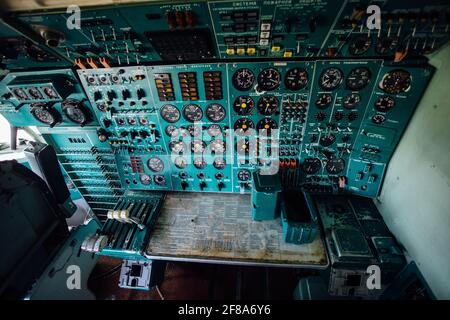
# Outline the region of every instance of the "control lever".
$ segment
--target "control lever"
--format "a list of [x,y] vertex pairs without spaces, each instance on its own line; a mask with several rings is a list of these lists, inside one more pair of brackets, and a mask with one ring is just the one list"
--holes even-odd
[[202,181],[199,186],[200,186],[200,188],[203,192],[204,189],[204,187],[205,189],[207,185],[206,184],[204,181]]
[[188,185],[189,184],[185,181],[182,181],[181,184],[182,189],[185,190],[187,189]]
[[224,187],[225,189],[225,184],[223,182],[219,182],[218,185],[219,192],[220,190],[221,192]]

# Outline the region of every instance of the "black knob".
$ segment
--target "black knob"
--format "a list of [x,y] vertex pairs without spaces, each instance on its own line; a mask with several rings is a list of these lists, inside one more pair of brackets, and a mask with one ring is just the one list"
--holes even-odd
[[97,101],[101,99],[102,97],[102,93],[100,91],[96,91],[95,93],[94,91],[94,100]]
[[147,131],[143,130],[139,132],[140,136],[144,139],[149,136],[149,133]]
[[131,94],[129,90],[127,89],[126,89],[122,91],[122,96],[123,100],[126,100],[131,97]]
[[108,99],[112,101],[113,100],[118,97],[117,96],[117,95],[115,91],[111,90],[107,92]]
[[146,96],[145,91],[141,88],[137,90],[137,94],[138,100],[139,100],[144,97]]

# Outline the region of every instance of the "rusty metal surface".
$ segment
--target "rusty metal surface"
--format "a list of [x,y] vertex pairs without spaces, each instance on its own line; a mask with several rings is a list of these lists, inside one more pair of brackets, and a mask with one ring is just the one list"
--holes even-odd
[[323,268],[328,265],[328,261],[323,243],[320,235],[310,244],[299,245],[287,244],[283,241],[283,234],[279,219],[268,221],[253,221],[251,217],[250,196],[237,194],[168,193],[161,214],[158,219],[145,255],[155,258],[169,258],[173,260],[213,260],[220,263],[274,264],[279,265]]

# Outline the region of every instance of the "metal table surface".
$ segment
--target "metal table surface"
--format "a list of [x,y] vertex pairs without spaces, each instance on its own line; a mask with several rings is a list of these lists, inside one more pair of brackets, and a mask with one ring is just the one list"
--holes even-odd
[[328,257],[320,233],[312,243],[300,245],[288,244],[284,242],[282,229],[279,219],[267,221],[253,221],[251,215],[250,195],[232,194],[178,193],[168,193],[159,217],[152,232],[145,255],[150,259],[212,263],[272,266],[323,269],[328,266]]

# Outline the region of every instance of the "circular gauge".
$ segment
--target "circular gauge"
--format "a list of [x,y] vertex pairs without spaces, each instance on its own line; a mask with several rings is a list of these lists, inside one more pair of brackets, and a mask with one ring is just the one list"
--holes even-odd
[[259,100],[257,104],[257,108],[260,114],[268,116],[273,114],[277,112],[278,110],[278,106],[279,102],[277,98],[274,96],[264,96],[259,99]]
[[402,70],[395,70],[385,74],[382,79],[379,85],[381,89],[387,93],[392,94],[397,94],[409,91],[411,86],[412,78],[409,72]]
[[188,164],[186,158],[179,156],[174,159],[174,164],[177,168],[182,169],[186,168]]
[[337,68],[332,67],[323,71],[320,77],[320,85],[322,89],[330,91],[333,90],[338,87],[341,83],[343,79],[343,74],[341,70]]
[[211,152],[215,154],[224,154],[226,147],[225,142],[221,140],[214,140],[210,142],[210,144]]
[[176,126],[172,125],[168,125],[165,130],[166,134],[171,137],[178,137],[180,132],[178,128]]
[[146,185],[150,185],[151,183],[151,177],[149,175],[145,174],[141,174],[139,177],[141,184]]
[[384,122],[386,119],[386,117],[384,115],[380,114],[375,114],[372,118],[372,122],[376,124],[380,124]]
[[341,158],[337,158],[339,159],[331,159],[327,161],[325,168],[329,174],[338,174],[344,170],[345,166],[345,161]]
[[353,109],[357,107],[361,101],[361,96],[358,94],[353,93],[344,97],[343,102],[343,106],[347,109]]
[[236,143],[236,152],[240,155],[246,155],[249,153],[250,149],[250,142],[246,139],[239,139]]
[[252,87],[255,80],[255,76],[251,70],[246,68],[241,68],[243,69],[239,69],[233,74],[232,78],[232,82],[235,88],[240,91],[246,91],[250,89]]
[[234,124],[234,129],[238,135],[244,135],[250,129],[254,129],[254,125],[253,121],[247,118],[239,118]]
[[257,123],[257,129],[264,135],[266,131],[268,135],[271,131],[273,129],[277,129],[278,127],[278,126],[275,120],[268,118],[264,118]]
[[243,181],[249,181],[251,178],[251,172],[249,170],[245,169],[240,169],[237,174],[238,180]]
[[31,107],[30,112],[36,120],[37,120],[52,127],[61,121],[61,116],[58,111],[44,103],[34,103],[29,106]]
[[202,134],[202,130],[201,126],[193,125],[188,125],[187,128],[186,128],[189,133],[191,137],[197,137]]
[[216,124],[213,124],[208,127],[207,132],[211,137],[217,137],[222,136],[222,131],[220,126]]
[[43,99],[43,95],[41,93],[37,88],[33,87],[32,87],[28,89],[28,92],[30,96],[34,99],[38,100],[39,99]]
[[163,170],[164,169],[164,165],[163,161],[159,158],[155,157],[153,157],[148,160],[147,165],[151,171],[155,172],[159,172]]
[[350,54],[356,56],[362,55],[367,52],[370,47],[372,43],[372,39],[370,36],[364,35],[359,35],[354,37],[351,41],[349,45],[349,49],[348,49]]
[[213,165],[216,169],[221,170],[225,168],[226,164],[225,159],[221,158],[215,158],[213,162]]
[[254,107],[254,102],[252,98],[248,96],[238,96],[234,101],[233,108],[235,112],[239,115],[246,115],[250,114]]
[[72,99],[68,99],[64,101],[63,100],[62,104],[62,110],[69,120],[82,126],[90,122],[92,119],[89,109],[84,106],[83,103],[78,100]]
[[165,185],[166,181],[164,176],[162,175],[155,175],[154,178],[154,182],[158,185]]
[[178,154],[184,153],[186,147],[183,141],[171,141],[169,144],[169,148],[173,153]]
[[191,151],[195,154],[199,154],[203,153],[206,147],[206,143],[204,141],[197,139],[191,142]]
[[194,158],[193,162],[194,166],[198,169],[200,169],[200,170],[205,168],[207,164],[205,160],[204,159],[200,157],[195,157],[197,158]]
[[160,110],[161,117],[167,122],[172,123],[177,122],[180,118],[180,112],[175,106],[170,104],[165,104],[167,105],[162,106]]
[[336,140],[336,136],[332,134],[329,134],[322,136],[319,141],[320,145],[324,146],[325,147],[331,146]]
[[332,98],[331,94],[325,93],[321,93],[323,94],[319,94],[315,102],[316,107],[320,109],[325,109],[330,105],[332,101]]
[[225,109],[222,105],[215,103],[214,103],[207,106],[205,112],[208,119],[213,122],[219,122],[225,119],[226,113]]
[[287,71],[286,74],[284,82],[287,89],[294,91],[295,91],[299,90],[307,86],[308,81],[308,74],[306,70],[302,68],[294,68]]
[[50,87],[44,87],[43,90],[47,97],[51,99],[55,99],[58,98],[58,94]]
[[320,159],[318,158],[306,158],[303,163],[302,166],[303,171],[307,174],[314,174],[318,172],[321,168],[322,164]]
[[392,109],[395,105],[395,101],[392,97],[386,96],[379,96],[375,102],[375,109],[380,112],[386,112]]
[[357,67],[359,68],[352,69],[348,75],[346,79],[346,85],[348,89],[357,91],[362,89],[367,86],[370,81],[371,75],[371,73],[369,69],[365,67]]
[[15,88],[13,91],[13,92],[17,99],[22,100],[27,100],[28,98],[28,97],[24,90],[20,88]]
[[268,68],[264,69],[259,73],[257,81],[259,90],[262,91],[269,91],[274,90],[279,87],[280,83],[280,79],[281,77],[279,71],[273,68]]
[[399,43],[399,38],[396,36],[383,36],[378,39],[375,49],[378,54],[386,55],[387,54],[393,53],[396,48],[398,47]]
[[198,105],[194,104],[187,104],[183,109],[183,115],[186,120],[192,122],[200,121],[202,119],[203,113],[201,109]]

